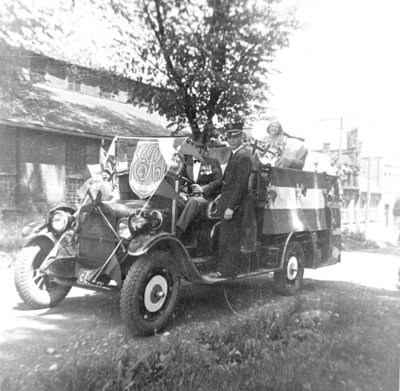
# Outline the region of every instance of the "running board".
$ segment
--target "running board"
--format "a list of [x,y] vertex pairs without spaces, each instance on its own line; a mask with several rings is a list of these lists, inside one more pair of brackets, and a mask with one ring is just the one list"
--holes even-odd
[[233,281],[246,278],[254,277],[260,275],[267,274],[275,271],[280,269],[272,268],[274,269],[259,269],[256,271],[248,273],[241,273],[234,277],[229,277],[213,278],[208,275],[202,275],[202,278],[205,283],[210,284],[225,282],[229,281]]
[[118,292],[119,290],[117,286],[107,286],[105,285],[101,286],[99,282],[99,284],[89,284],[91,283],[83,284],[79,284],[72,280],[68,279],[63,279],[55,277],[52,277],[52,280],[59,284],[66,285],[73,287],[76,287],[89,290],[106,293],[111,293]]

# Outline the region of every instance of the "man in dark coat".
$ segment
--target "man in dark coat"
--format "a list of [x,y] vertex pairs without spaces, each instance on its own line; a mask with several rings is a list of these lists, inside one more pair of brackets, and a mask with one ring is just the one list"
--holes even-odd
[[202,210],[206,208],[207,204],[219,194],[222,184],[222,171],[219,163],[217,159],[205,156],[206,150],[205,134],[200,134],[198,137],[192,136],[190,142],[195,152],[195,155],[185,155],[182,176],[189,180],[189,194],[185,199],[186,202],[183,210],[177,222],[177,235],[182,236],[191,222]]
[[233,277],[237,274],[241,237],[241,229],[243,216],[245,208],[245,199],[247,194],[248,182],[252,164],[252,157],[250,152],[242,143],[243,123],[233,123],[226,127],[226,135],[232,154],[228,162],[224,175],[221,195],[217,202],[218,209],[222,216],[220,228],[219,249],[220,258],[218,262],[217,271],[209,276],[213,278],[228,277]]

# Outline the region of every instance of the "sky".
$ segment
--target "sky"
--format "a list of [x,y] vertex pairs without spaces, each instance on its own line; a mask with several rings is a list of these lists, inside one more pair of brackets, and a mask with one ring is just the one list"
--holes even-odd
[[398,20],[400,13],[400,0],[305,0],[299,11],[299,16],[306,25],[305,30],[297,32],[292,38],[291,47],[283,50],[278,54],[276,66],[281,72],[271,77],[271,88],[273,95],[270,100],[271,114],[281,122],[287,132],[305,136],[310,147],[319,148],[324,141],[338,146],[341,118],[343,129],[343,140],[346,131],[358,126],[364,154],[400,156],[400,150],[397,144],[400,140],[400,118],[398,114],[400,83],[400,24]]

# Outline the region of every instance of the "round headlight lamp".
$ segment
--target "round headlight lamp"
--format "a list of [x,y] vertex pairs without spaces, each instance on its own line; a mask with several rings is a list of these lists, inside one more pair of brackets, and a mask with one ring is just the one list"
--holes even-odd
[[73,219],[72,215],[70,213],[63,210],[59,210],[55,211],[51,218],[51,219],[50,223],[51,227],[55,232],[60,233],[64,232],[72,223]]
[[149,225],[149,221],[144,217],[140,215],[132,214],[129,218],[129,228],[132,235],[136,235],[141,232],[145,230],[148,226]]
[[128,218],[123,218],[118,222],[117,231],[118,234],[120,238],[125,239],[130,239],[132,235],[129,229],[128,220]]
[[163,222],[163,217],[162,213],[158,210],[154,210],[150,212],[149,211],[148,217],[147,215],[151,227],[152,229],[156,229],[160,228]]

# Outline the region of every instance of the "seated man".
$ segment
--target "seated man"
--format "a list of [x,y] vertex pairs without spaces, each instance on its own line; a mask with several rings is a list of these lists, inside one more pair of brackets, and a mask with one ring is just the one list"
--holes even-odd
[[198,136],[192,135],[190,143],[193,148],[193,155],[184,155],[184,166],[182,170],[182,176],[189,181],[189,194],[185,197],[185,206],[177,222],[177,236],[181,237],[184,233],[189,225],[193,220],[208,203],[219,194],[222,184],[222,171],[219,163],[217,159],[206,156],[206,150],[205,133],[200,133]]

